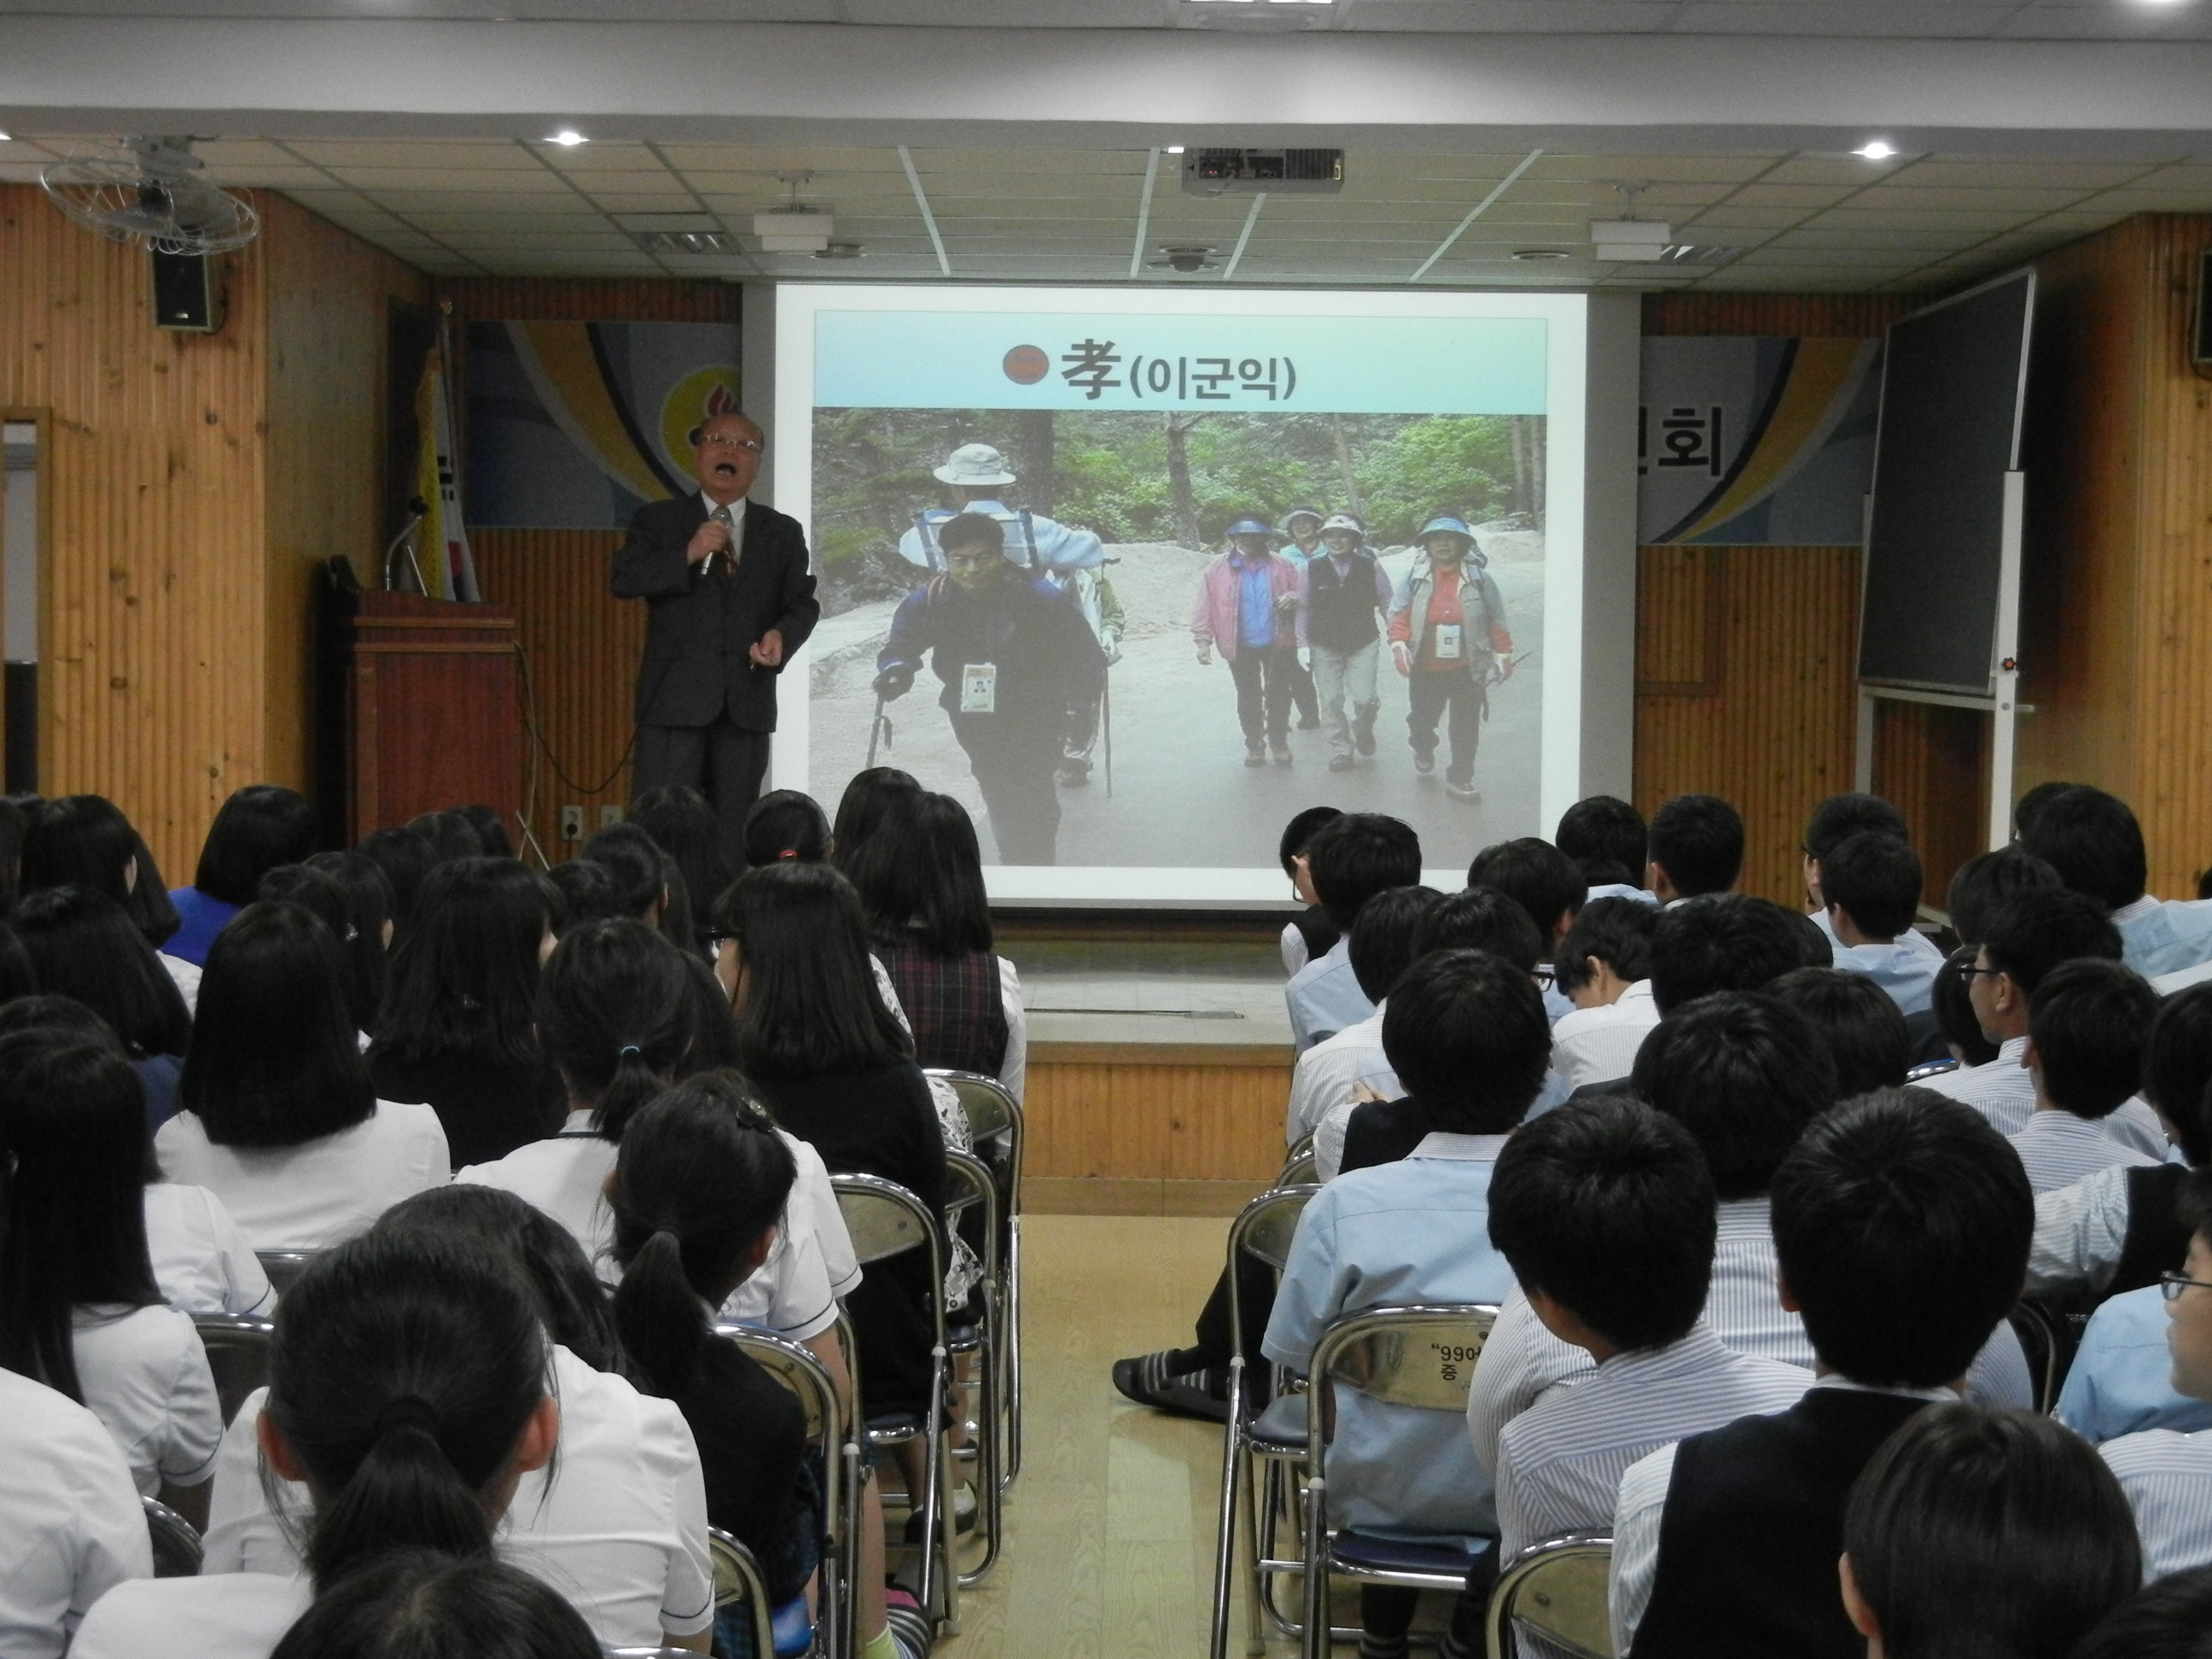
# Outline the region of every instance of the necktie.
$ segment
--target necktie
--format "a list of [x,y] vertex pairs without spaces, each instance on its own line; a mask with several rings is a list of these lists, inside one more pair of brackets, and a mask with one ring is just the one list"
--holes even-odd
[[[726,580],[734,574],[734,548],[726,548],[710,562],[714,572]],[[728,506],[718,504],[710,514],[710,520],[733,531],[733,517]]]

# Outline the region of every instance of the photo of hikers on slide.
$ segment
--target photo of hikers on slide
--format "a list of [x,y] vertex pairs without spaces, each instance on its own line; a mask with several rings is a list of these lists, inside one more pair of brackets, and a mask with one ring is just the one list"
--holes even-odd
[[1534,832],[1540,711],[1536,655],[1543,620],[1543,416],[875,409],[816,410],[811,538],[824,614],[811,643],[811,787],[834,792],[863,766],[888,763],[947,781],[975,816],[988,858],[1010,865],[1254,866],[1273,861],[1273,823],[1316,797],[1396,816],[1455,842]]

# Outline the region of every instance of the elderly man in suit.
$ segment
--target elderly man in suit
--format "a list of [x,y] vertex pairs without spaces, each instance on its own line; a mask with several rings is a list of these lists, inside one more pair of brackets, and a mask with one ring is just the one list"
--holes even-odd
[[648,602],[647,633],[637,683],[633,797],[660,786],[682,785],[702,789],[717,809],[725,863],[732,870],[743,868],[742,825],[764,776],[776,720],[776,676],[814,629],[820,610],[803,532],[796,521],[746,497],[758,471],[764,443],[759,426],[740,414],[712,416],[693,433],[699,491],[641,507],[613,562],[610,589],[617,597]]

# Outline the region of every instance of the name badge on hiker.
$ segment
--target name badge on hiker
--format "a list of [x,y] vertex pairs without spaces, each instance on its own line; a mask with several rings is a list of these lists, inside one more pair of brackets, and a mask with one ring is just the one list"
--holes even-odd
[[967,664],[963,667],[959,709],[963,714],[991,714],[995,712],[995,696],[997,665],[994,663]]
[[1440,661],[1458,661],[1462,658],[1462,624],[1438,624],[1434,630],[1434,658]]

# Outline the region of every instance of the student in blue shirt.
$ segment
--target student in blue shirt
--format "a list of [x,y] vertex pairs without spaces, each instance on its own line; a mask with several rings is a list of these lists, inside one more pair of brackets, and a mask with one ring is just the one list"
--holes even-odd
[[2021,815],[2020,842],[2022,849],[2051,866],[2066,886],[2105,905],[2121,936],[2124,962],[2146,977],[2170,974],[2212,960],[2212,903],[2159,900],[2146,894],[2147,854],[2140,825],[2127,804],[2100,789],[2077,785],[2053,793]]
[[[1513,1285],[1510,1267],[1489,1242],[1487,1192],[1492,1165],[1543,1083],[1550,1030],[1535,984],[1526,972],[1485,951],[1458,950],[1424,957],[1390,989],[1383,1040],[1406,1090],[1422,1102],[1434,1130],[1403,1160],[1342,1175],[1325,1187],[1302,1215],[1262,1346],[1269,1359],[1302,1370],[1329,1323],[1350,1310],[1416,1303],[1501,1303]],[[1497,1522],[1492,1484],[1474,1458],[1460,1413],[1376,1404],[1348,1390],[1339,1394],[1334,1437],[1327,1465],[1331,1516],[1341,1526],[1389,1534],[1460,1540],[1474,1564]],[[1416,1593],[1371,1584],[1362,1588],[1363,1653],[1403,1654]]]
[[1933,980],[1945,961],[1941,952],[1911,927],[1924,883],[1921,860],[1903,839],[1878,831],[1860,831],[1830,849],[1820,866],[1826,930],[1832,935],[1835,967],[1869,975],[1909,1017],[1929,1009]]
[[1336,944],[1292,976],[1285,991],[1295,1045],[1301,1053],[1325,1037],[1371,1015],[1374,1006],[1360,988],[1348,961],[1348,936],[1361,906],[1375,893],[1420,883],[1420,842],[1413,829],[1399,819],[1375,813],[1346,813],[1316,830],[1307,850],[1307,868],[1317,899],[1341,936]]

